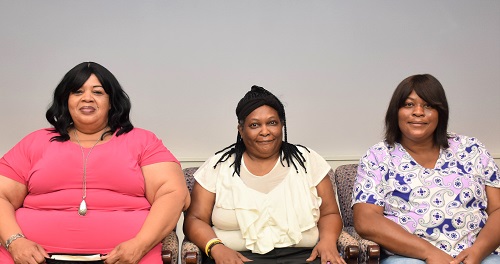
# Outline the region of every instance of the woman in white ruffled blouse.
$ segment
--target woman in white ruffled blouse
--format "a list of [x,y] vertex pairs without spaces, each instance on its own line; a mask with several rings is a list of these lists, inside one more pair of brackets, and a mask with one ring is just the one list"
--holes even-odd
[[205,263],[241,263],[249,261],[256,263],[345,263],[337,250],[336,244],[342,228],[342,223],[331,182],[327,174],[331,168],[323,158],[312,150],[302,146],[288,143],[284,107],[277,97],[262,87],[254,86],[239,102],[236,111],[238,122],[238,134],[236,143],[220,151],[202,165],[195,174],[196,181],[192,191],[192,203],[186,214],[184,222],[184,230],[186,237],[206,252]]

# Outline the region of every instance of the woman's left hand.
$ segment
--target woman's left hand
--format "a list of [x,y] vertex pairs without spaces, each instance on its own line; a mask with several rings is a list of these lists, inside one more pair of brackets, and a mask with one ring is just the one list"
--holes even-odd
[[136,238],[129,240],[119,244],[108,254],[102,257],[105,264],[137,264],[147,252],[142,243],[140,243]]
[[321,264],[347,264],[344,260],[340,255],[336,247],[336,243],[332,242],[333,243],[329,243],[325,241],[319,241],[317,245],[314,247],[310,256],[306,261],[309,262],[313,261],[318,257],[322,258],[321,259]]

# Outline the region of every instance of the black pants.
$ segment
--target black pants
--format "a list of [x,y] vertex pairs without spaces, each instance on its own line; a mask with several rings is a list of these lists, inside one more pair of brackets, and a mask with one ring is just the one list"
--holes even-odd
[[[239,251],[242,255],[252,260],[251,264],[296,264],[307,263],[320,264],[321,262],[319,257],[312,262],[305,262],[312,252],[312,248],[305,248],[289,247],[287,248],[277,248],[265,254],[256,254],[249,251]],[[216,262],[214,260],[204,256],[203,264],[213,264]]]

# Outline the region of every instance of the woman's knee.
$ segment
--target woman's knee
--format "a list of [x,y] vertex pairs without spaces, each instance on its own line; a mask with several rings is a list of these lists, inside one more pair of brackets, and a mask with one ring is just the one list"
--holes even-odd
[[481,264],[496,264],[500,263],[500,255],[491,254],[482,261]]
[[397,255],[393,255],[383,259],[379,262],[382,264],[425,264],[425,261],[418,259],[411,258]]

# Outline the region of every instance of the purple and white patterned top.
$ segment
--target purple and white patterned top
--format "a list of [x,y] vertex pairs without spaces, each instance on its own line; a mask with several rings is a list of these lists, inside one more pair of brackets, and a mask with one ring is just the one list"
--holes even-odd
[[[397,223],[409,232],[422,238],[454,257],[464,249],[472,245],[488,217],[486,211],[487,201],[485,186],[500,188],[500,179],[499,170],[493,159],[481,142],[475,138],[449,133],[449,148],[441,150],[434,169],[425,168],[418,164],[404,148],[397,142],[393,147],[383,141],[371,147],[365,155],[361,158],[354,187],[352,204],[361,203],[369,203],[384,207],[384,216]],[[500,253],[500,246],[494,253]]]

